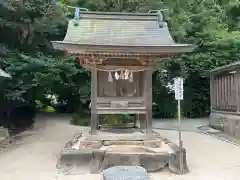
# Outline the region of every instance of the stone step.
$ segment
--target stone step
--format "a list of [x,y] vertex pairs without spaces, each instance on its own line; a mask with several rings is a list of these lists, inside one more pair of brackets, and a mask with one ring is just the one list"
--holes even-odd
[[139,166],[114,166],[116,167],[112,167],[103,171],[103,180],[150,180],[150,179],[146,170],[143,168]]

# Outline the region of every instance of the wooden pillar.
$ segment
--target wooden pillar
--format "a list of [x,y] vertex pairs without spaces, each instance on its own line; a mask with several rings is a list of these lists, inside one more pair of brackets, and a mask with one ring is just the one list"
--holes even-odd
[[221,105],[221,109],[224,110],[225,102],[225,98],[224,100],[225,96],[224,98],[224,92],[225,84],[223,83],[225,83],[224,79],[224,75],[221,75],[221,98],[222,104]]
[[214,89],[214,77],[212,74],[210,77],[210,104],[211,112],[214,107],[214,100],[215,96]]
[[219,75],[218,77],[218,81],[219,85],[218,83],[219,93],[219,109],[222,110],[222,78],[221,77],[223,76]]
[[214,99],[213,97],[214,102],[213,105],[214,103],[213,108],[214,109],[216,109],[217,103],[217,91],[216,82],[216,78],[217,77],[213,76],[213,89]]
[[214,109],[217,109],[217,102],[218,104],[217,100],[218,102],[217,97],[218,93],[217,80],[216,76],[214,76],[214,87],[213,85],[214,89]]
[[240,104],[239,95],[240,89],[239,88],[240,82],[239,84],[240,78],[240,74],[239,67],[237,67],[235,78],[235,83],[236,87],[235,85],[236,91],[236,102],[235,100],[236,104],[236,110],[239,114],[240,108]]
[[234,83],[234,76],[232,73],[230,76],[230,110],[232,111],[233,110],[233,106],[234,104],[233,99],[235,98],[234,95],[234,88],[235,90]]
[[145,76],[145,95],[146,111],[146,133],[148,134],[152,134],[152,69],[148,69],[147,71],[146,69]]
[[233,80],[232,84],[233,82],[232,87],[232,111],[236,111],[237,109],[236,98],[237,100],[236,89],[237,91],[236,80],[236,74],[233,74],[233,78],[232,76]]
[[91,128],[90,133],[93,135],[97,133],[97,121],[98,121],[96,109],[97,103],[97,72],[96,67],[93,67],[91,70]]
[[229,76],[227,73],[226,78],[226,110],[229,110]]
[[219,100],[220,95],[220,91],[219,80],[219,76],[216,76],[216,91],[217,89],[216,96],[216,108],[219,109],[220,107],[220,98]]
[[227,108],[227,78],[226,74],[224,74],[223,79],[223,84],[224,82],[223,88],[224,86],[223,91],[223,96],[224,106],[223,107],[225,111]]
[[231,110],[230,106],[230,102],[231,96],[230,97],[231,89],[231,76],[229,73],[227,81],[229,82],[227,83],[228,89],[227,94],[228,98],[227,96],[228,101],[227,106],[228,104],[228,110]]
[[224,104],[224,99],[223,101],[224,93],[224,89],[223,85],[224,87],[224,82],[223,77],[224,76],[220,75],[220,109],[223,110]]

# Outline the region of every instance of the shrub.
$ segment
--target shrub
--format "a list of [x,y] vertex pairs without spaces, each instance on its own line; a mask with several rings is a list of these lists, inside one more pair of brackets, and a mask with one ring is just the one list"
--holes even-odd
[[106,124],[117,125],[129,123],[134,122],[135,117],[133,115],[125,114],[115,114],[113,115],[107,115],[103,117],[103,123]]
[[81,126],[90,126],[91,119],[89,115],[85,114],[86,115],[82,115],[75,113],[75,115],[74,113],[70,122],[71,124]]
[[36,115],[36,111],[35,107],[31,105],[27,105],[23,104],[15,107],[11,110],[9,115],[8,118],[8,124],[10,129],[14,129],[23,130],[32,126],[34,122],[34,119]]

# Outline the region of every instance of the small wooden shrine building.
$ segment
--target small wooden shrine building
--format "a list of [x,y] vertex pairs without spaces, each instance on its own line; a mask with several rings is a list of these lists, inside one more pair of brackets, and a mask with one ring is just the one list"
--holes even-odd
[[203,75],[210,77],[210,101],[211,105],[210,124],[212,126],[223,131],[228,134],[235,137],[240,138],[240,61],[238,61],[228,65],[216,68]]
[[123,13],[101,12],[81,12],[79,18],[70,20],[66,35],[63,41],[56,41],[52,42],[55,49],[63,50],[78,56],[81,66],[90,70],[92,83],[91,90],[91,134],[97,134],[98,116],[102,114],[137,114],[141,116],[141,125],[147,134],[152,134],[152,73],[156,64],[167,59],[193,50],[193,46],[186,44],[176,44],[173,40],[169,32],[167,24],[161,18],[161,14],[157,13]]

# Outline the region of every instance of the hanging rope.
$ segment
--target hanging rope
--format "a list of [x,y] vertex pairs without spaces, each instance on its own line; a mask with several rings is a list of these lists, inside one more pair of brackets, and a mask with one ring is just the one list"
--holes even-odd
[[122,72],[128,70],[132,72],[139,72],[144,71],[149,69],[151,68],[145,68],[137,70],[134,70],[126,68],[122,68],[110,69],[109,70],[97,68],[95,69],[99,71],[110,72],[114,72],[121,71]]
[[[113,79],[114,76],[116,80],[122,79],[120,80],[129,80],[129,82],[133,82],[134,80],[133,74],[136,72],[139,72],[144,71],[148,69],[151,69],[149,68],[145,68],[137,70],[134,70],[123,67],[122,68],[108,69],[110,70],[102,69],[94,67],[95,68],[99,71],[108,72],[108,82],[112,82],[114,81],[114,77]],[[113,76],[112,74],[113,72]],[[121,73],[118,73],[119,72]]]

